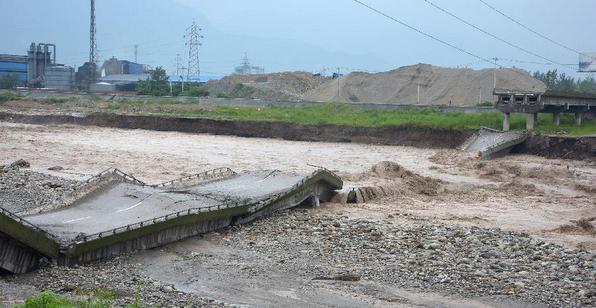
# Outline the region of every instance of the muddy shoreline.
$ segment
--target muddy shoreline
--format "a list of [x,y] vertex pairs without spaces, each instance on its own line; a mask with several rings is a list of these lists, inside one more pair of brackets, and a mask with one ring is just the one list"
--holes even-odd
[[[369,144],[411,146],[422,148],[456,148],[475,132],[471,130],[442,129],[414,127],[356,127],[333,125],[305,125],[275,122],[239,121],[175,117],[156,115],[128,115],[98,112],[83,116],[51,114],[47,115],[0,112],[0,121],[31,124],[63,124],[86,125],[115,128],[156,130],[246,137],[272,138],[297,141],[335,142]],[[578,159],[594,159],[596,155],[596,136],[588,137],[569,137],[532,134],[527,141],[513,149],[513,153],[530,154],[551,158]]]

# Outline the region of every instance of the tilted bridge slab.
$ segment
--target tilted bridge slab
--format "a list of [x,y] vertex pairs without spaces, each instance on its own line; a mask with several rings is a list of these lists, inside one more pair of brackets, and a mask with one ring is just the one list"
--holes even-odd
[[318,205],[320,201],[328,201],[343,184],[341,179],[328,170],[320,169],[306,175],[270,170],[240,173],[224,168],[206,172],[155,185],[149,185],[116,169],[109,169],[89,179],[75,190],[63,203],[57,204],[51,210],[21,217],[4,210],[0,210],[0,269],[13,273],[23,273],[36,268],[43,259],[66,266],[97,260],[136,250],[152,248],[199,234],[208,232],[231,225],[249,222],[257,217],[304,203]]

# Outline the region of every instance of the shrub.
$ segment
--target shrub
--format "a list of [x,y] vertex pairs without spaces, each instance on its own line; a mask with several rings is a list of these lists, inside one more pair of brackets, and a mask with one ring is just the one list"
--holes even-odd
[[19,82],[18,75],[14,74],[10,74],[8,75],[0,76],[0,89],[15,89],[19,84]]
[[38,295],[31,297],[26,300],[24,305],[20,306],[23,308],[60,308],[75,307],[75,305],[63,297],[59,296],[54,293],[50,291],[44,291]]
[[5,93],[0,93],[0,102],[9,101],[14,101],[22,99],[23,97],[21,94],[12,92],[3,92]]
[[231,97],[240,98],[250,99],[254,97],[253,96],[257,90],[253,87],[244,85],[245,84],[239,83],[238,83],[231,92],[230,95]]

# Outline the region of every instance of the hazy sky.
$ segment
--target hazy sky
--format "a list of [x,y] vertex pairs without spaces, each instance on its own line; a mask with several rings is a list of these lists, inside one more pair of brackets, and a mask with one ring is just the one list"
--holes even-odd
[[[445,46],[372,12],[350,0],[255,0],[251,1],[229,0],[96,0],[98,44],[102,61],[112,56],[133,60],[133,44],[139,44],[139,62],[156,66],[161,65],[173,72],[178,52],[186,62],[185,29],[195,20],[203,29],[203,45],[200,52],[202,72],[228,75],[246,52],[254,65],[263,65],[267,72],[294,70],[320,71],[324,68],[332,70],[339,66],[347,70],[380,71],[417,63],[427,63],[443,66],[468,66],[474,68],[492,67],[487,63],[479,63],[477,59]],[[31,41],[58,44],[58,62],[78,66],[88,59],[89,0],[0,0],[0,53],[24,54]],[[394,17],[457,46],[486,58],[499,57],[503,66],[515,66],[530,70],[545,70],[552,68],[577,76],[586,76],[560,66],[514,62],[509,60],[540,62],[547,62],[491,38],[471,28],[431,6],[423,0],[362,0]],[[556,41],[582,51],[596,51],[596,0],[484,0]],[[436,4],[496,35],[552,60],[562,63],[578,63],[578,55],[542,39],[527,31],[488,8],[477,0],[429,0]]]

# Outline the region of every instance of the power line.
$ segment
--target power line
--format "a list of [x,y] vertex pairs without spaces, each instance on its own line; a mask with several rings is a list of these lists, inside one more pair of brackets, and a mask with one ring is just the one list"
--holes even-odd
[[[520,63],[527,64],[546,65],[555,65],[552,63],[548,62],[544,62],[532,61],[515,59],[505,58],[498,58],[501,60],[508,62]],[[569,63],[567,64],[563,64],[570,67],[573,66],[578,66],[578,64],[573,63]]]
[[445,9],[437,5],[429,0],[423,0],[428,4],[458,20],[463,23],[481,32],[499,41],[533,56],[540,58],[551,63],[569,68],[565,65],[557,62],[535,53],[520,46],[510,42],[495,35],[469,22],[465,20]]
[[353,1],[378,14],[387,18],[423,35],[434,40],[454,49],[471,56],[483,61],[495,65],[499,65],[497,63],[489,59],[475,54],[436,37],[423,31],[404,22],[381,11],[373,7],[358,0],[353,0]]
[[569,47],[550,38],[532,29],[506,14],[483,0],[478,0],[482,3],[489,8],[513,22],[525,29],[546,40],[563,48],[580,55],[585,55],[585,54],[573,48]]

